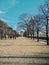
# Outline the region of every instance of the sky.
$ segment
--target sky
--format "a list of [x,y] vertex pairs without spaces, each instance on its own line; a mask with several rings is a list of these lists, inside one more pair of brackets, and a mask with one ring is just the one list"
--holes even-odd
[[40,11],[39,10],[39,6],[44,3],[45,0],[0,0],[0,19],[4,21],[11,27],[14,29],[17,29],[17,23],[19,22],[18,18],[21,14],[26,13],[34,15],[33,16],[39,13]]

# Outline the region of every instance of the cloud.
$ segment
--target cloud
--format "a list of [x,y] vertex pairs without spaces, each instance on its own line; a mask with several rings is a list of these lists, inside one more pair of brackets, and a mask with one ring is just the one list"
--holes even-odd
[[0,10],[0,14],[4,14],[5,12]]

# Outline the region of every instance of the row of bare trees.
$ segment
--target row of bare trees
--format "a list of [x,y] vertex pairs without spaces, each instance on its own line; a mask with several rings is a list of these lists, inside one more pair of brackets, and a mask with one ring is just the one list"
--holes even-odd
[[31,14],[23,13],[23,14],[19,16],[19,22],[20,20],[19,24],[19,28],[24,30],[24,35],[29,38],[31,34],[31,39],[33,37],[34,40],[34,35],[37,36],[37,41],[39,41],[39,34],[40,32],[45,34],[46,35],[47,45],[49,45],[49,0],[47,0],[44,4],[40,6],[40,14],[38,14],[35,16],[29,15]]

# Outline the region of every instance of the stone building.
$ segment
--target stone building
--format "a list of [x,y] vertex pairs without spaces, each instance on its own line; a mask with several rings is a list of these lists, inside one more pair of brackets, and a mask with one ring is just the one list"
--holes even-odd
[[0,20],[0,39],[6,38],[5,39],[9,38],[12,39],[10,38],[16,39],[17,36],[18,38],[18,34],[15,29],[14,31],[13,28],[10,27],[6,24],[8,23],[3,22],[5,21]]
[[11,28],[12,27],[7,27],[6,31],[6,35],[8,36],[8,38],[12,39],[10,38],[16,39],[16,31]]
[[7,24],[1,20],[0,21],[0,39],[4,38],[5,32],[6,32]]

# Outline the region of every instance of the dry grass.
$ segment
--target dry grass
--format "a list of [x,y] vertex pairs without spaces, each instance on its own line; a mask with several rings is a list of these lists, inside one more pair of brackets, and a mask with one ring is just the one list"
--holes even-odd
[[5,55],[24,55],[22,56],[27,55],[31,55],[35,53],[49,53],[49,46],[45,45],[47,44],[43,42],[37,42],[30,39],[27,39],[26,37],[26,39],[22,37],[23,38],[20,37],[15,40],[0,40],[0,56]]
[[[49,56],[49,46],[47,46],[45,42],[40,42],[42,41],[38,42],[34,41],[33,40],[21,37],[20,37],[15,40],[9,40],[11,39],[5,40],[0,40],[0,56],[45,56],[43,57],[48,56]],[[44,59],[31,59],[33,58],[29,59],[30,58],[24,59],[25,58],[22,59],[18,58],[20,59],[14,58],[15,59],[11,58],[13,59],[9,58],[10,59],[4,58],[0,58],[0,62],[11,62],[24,63],[47,63],[49,60],[48,58],[47,60],[43,58]],[[21,65],[25,65],[27,64],[23,64]],[[1,65],[3,65],[2,63]],[[15,63],[15,65],[16,65],[16,64]]]

